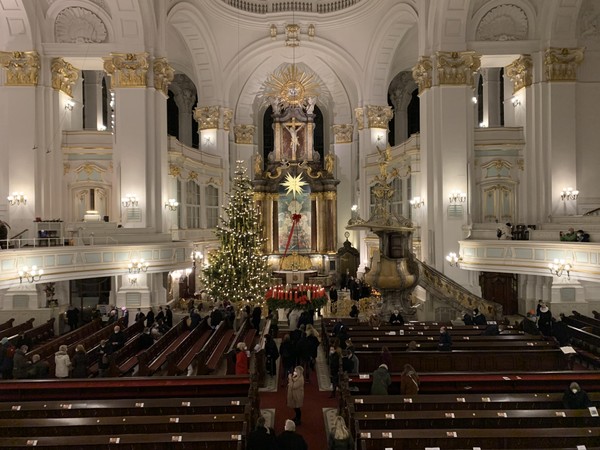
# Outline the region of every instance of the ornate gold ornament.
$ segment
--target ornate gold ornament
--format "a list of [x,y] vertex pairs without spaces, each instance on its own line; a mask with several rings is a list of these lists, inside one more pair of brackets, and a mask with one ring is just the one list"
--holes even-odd
[[79,70],[61,58],[53,58],[51,63],[52,79],[52,85],[53,89],[62,91],[69,96],[72,97],[72,89],[79,76]]
[[235,144],[253,144],[254,135],[256,130],[256,127],[252,125],[234,125]]
[[111,56],[104,58],[104,70],[111,76],[111,84],[113,88],[130,87],[146,87],[147,83],[147,74],[149,65],[148,60],[148,53],[111,53]]
[[175,165],[170,165],[169,168],[169,175],[175,177],[176,177],[180,176],[181,172],[181,168]]
[[300,26],[296,24],[290,24],[285,27],[286,31],[286,38],[285,45],[289,47],[296,47],[300,45],[299,35],[300,33]]
[[275,72],[269,76],[264,85],[264,91],[263,95],[268,99],[278,99],[285,106],[299,106],[304,104],[307,99],[319,97],[320,89],[320,84],[317,80],[315,74],[303,72],[295,64],[291,64],[282,69]]
[[583,62],[584,56],[584,48],[548,48],[545,53],[544,58],[544,64],[546,77],[547,81],[576,81],[577,75],[577,67]]
[[464,52],[437,52],[436,55],[438,81],[440,85],[462,85],[473,86],[474,79],[473,75],[480,67],[480,56],[471,50]]
[[173,81],[174,77],[174,70],[168,63],[167,59],[163,57],[155,58],[153,64],[154,81],[154,85],[155,89],[160,91],[166,96],[168,96],[168,90],[169,84]]
[[69,173],[71,168],[70,163],[66,162],[64,163],[63,164],[63,174],[65,175]]
[[339,125],[333,125],[333,130],[335,138],[335,143],[337,144],[348,143],[352,143],[353,131],[353,124],[341,124]]
[[354,109],[355,118],[357,122],[357,126],[358,130],[363,130],[364,128],[364,110],[362,107],[358,107]]
[[291,175],[289,172],[286,175],[285,181],[280,184],[286,189],[286,195],[292,194],[294,198],[298,195],[301,195],[304,191],[303,187],[309,184],[302,180],[302,172],[296,176]]
[[326,172],[330,174],[333,174],[334,169],[335,165],[335,158],[334,154],[330,153],[329,153],[325,156],[324,161],[324,167]]
[[389,121],[393,118],[393,111],[391,106],[383,106],[367,105],[367,112],[368,124],[369,128],[380,128],[387,129]]
[[198,173],[194,171],[189,171],[188,175],[188,179],[191,180],[197,180],[198,178]]
[[419,94],[421,94],[427,89],[431,88],[432,84],[432,65],[431,58],[426,56],[421,56],[418,61],[416,65],[413,67],[412,72],[413,78],[417,83],[419,90]]
[[292,254],[287,256],[282,260],[280,268],[282,270],[309,270],[312,266],[312,262],[308,256],[299,255],[297,252],[293,252]]
[[233,110],[229,108],[222,108],[223,112],[223,130],[228,131],[230,130],[233,117]]
[[13,52],[0,52],[0,66],[7,70],[6,86],[36,86],[38,83],[38,78],[40,66],[39,54],[35,51],[28,51],[26,52],[17,51]]
[[213,129],[217,129],[219,122],[219,106],[209,106],[205,107],[197,107],[194,111],[194,119],[198,122],[200,130]]
[[526,54],[521,56],[506,67],[505,73],[513,83],[513,94],[522,88],[530,86],[532,84],[533,76],[533,63],[531,55]]
[[305,161],[307,160],[303,161],[299,164],[298,165],[299,168],[305,171],[306,175],[313,179],[317,179],[323,176],[323,172],[319,171],[315,173],[313,173],[313,168],[309,165],[307,161]]

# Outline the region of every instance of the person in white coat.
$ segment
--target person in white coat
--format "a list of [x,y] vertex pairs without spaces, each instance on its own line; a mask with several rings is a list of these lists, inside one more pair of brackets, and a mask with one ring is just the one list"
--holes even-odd
[[55,354],[55,376],[58,378],[68,378],[71,365],[71,361],[67,352],[67,345],[60,345],[59,350]]

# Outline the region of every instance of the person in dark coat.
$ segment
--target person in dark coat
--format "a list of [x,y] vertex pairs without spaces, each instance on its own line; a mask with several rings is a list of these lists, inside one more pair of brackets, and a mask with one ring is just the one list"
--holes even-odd
[[256,420],[256,429],[249,433],[246,446],[246,450],[277,450],[275,431],[271,428],[266,426],[265,417],[261,416]]
[[539,330],[542,335],[547,336],[552,336],[552,315],[548,307],[544,304],[540,309],[540,313],[537,324]]
[[118,325],[114,327],[114,331],[111,335],[109,341],[112,348],[114,352],[118,351],[119,350],[124,346],[125,342],[125,338],[124,334],[121,330],[120,325],[119,327]]
[[394,310],[390,316],[389,320],[389,324],[392,325],[400,326],[404,325],[404,320],[402,316],[399,311],[400,310]]
[[146,317],[144,313],[142,312],[140,308],[138,308],[138,310],[135,316],[135,322],[141,321],[145,321]]
[[329,362],[330,378],[332,386],[332,391],[330,395],[331,398],[335,397],[336,395],[337,388],[339,384],[339,374],[342,367],[341,364],[341,349],[332,347],[330,350],[329,358]]
[[26,354],[29,348],[25,345],[17,348],[13,357],[13,379],[23,379],[27,378],[27,374],[30,367],[31,363]]
[[88,360],[85,349],[83,345],[79,344],[76,348],[75,354],[71,362],[72,366],[72,370],[71,375],[72,378],[87,378],[88,376],[87,368]]
[[449,333],[448,332],[446,327],[441,327],[440,330],[440,335],[438,343],[438,350],[445,351],[450,351],[452,346],[452,339]]
[[480,326],[486,326],[487,324],[487,320],[485,316],[476,308],[473,312],[473,325]]
[[218,307],[215,307],[211,313],[210,316],[210,324],[211,328],[215,329],[221,322],[223,319],[223,315],[221,311]]
[[173,324],[173,313],[169,305],[166,305],[165,310],[165,322],[168,328],[172,328]]
[[283,373],[281,374],[284,381],[287,380],[287,375],[292,372],[295,365],[296,357],[294,345],[291,341],[289,334],[285,334],[283,338],[279,350],[280,355],[282,359]]
[[154,319],[157,322],[163,321],[164,323],[165,318],[165,314],[163,309],[162,306],[159,306],[159,310]]
[[252,326],[257,332],[260,330],[260,326],[262,315],[262,309],[260,306],[256,306],[252,311],[251,316]]
[[277,361],[279,357],[279,351],[276,343],[270,334],[265,334],[265,344],[266,366],[266,371],[268,375],[272,376],[276,376]]
[[110,364],[109,356],[112,354],[112,349],[107,339],[103,339],[100,343],[100,346],[98,350],[98,376],[103,378],[107,374]]
[[285,423],[284,431],[277,437],[276,441],[279,449],[292,450],[308,450],[308,446],[306,442],[302,436],[296,432],[296,425],[293,421],[288,419]]
[[32,363],[29,367],[28,372],[28,378],[33,379],[48,379],[50,376],[50,370],[49,363],[41,358],[39,354],[34,354],[32,357]]
[[468,311],[466,312],[465,312],[462,319],[464,324],[470,326],[470,325],[474,325],[473,318],[473,317]]
[[16,353],[16,348],[12,345],[7,337],[3,337],[0,343],[0,370],[2,375],[2,379],[12,379],[13,373],[14,354]]
[[388,390],[391,383],[391,377],[388,368],[385,364],[382,364],[373,372],[372,376],[371,395],[388,395]]
[[66,313],[68,325],[69,325],[71,331],[77,328],[78,323],[79,319],[79,309],[70,305]]
[[150,308],[146,316],[146,326],[151,328],[155,321],[155,314],[152,308]]
[[129,312],[127,308],[126,307],[122,307],[122,321],[125,328],[129,326]]
[[338,292],[335,285],[332,285],[329,290],[330,307],[332,315],[333,314],[337,312],[337,310]]
[[143,333],[140,335],[139,339],[139,343],[140,349],[147,349],[151,347],[154,343],[155,342],[153,337],[151,333],[151,329],[149,328],[145,328]]
[[572,409],[583,409],[588,408],[592,405],[587,393],[581,389],[578,383],[572,382],[569,387],[565,392],[563,396],[563,404],[565,408]]
[[357,318],[359,315],[359,311],[357,305],[352,305],[351,310],[349,314],[349,316],[353,318]]

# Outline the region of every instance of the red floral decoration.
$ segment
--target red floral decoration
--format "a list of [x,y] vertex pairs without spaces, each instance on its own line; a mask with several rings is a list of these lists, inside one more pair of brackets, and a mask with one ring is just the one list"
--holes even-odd
[[282,285],[274,286],[267,291],[265,298],[269,309],[276,309],[280,308],[287,309],[302,309],[306,310],[313,309],[315,310],[325,305],[328,299],[325,290],[322,286],[301,284],[291,287],[287,287]]

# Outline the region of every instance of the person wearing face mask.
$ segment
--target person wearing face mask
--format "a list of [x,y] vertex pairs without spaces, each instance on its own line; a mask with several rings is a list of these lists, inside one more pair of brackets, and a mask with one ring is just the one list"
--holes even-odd
[[288,376],[287,405],[295,410],[295,416],[292,420],[297,425],[301,425],[301,407],[303,406],[304,394],[304,371],[302,366],[296,366],[293,373]]
[[592,406],[591,402],[586,392],[580,388],[579,384],[573,381],[565,392],[563,396],[563,404],[565,408],[572,409],[584,409]]

